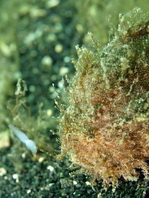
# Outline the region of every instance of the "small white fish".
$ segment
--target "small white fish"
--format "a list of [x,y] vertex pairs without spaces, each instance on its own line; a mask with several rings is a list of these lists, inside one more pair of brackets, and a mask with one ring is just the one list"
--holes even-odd
[[16,127],[10,124],[11,125],[8,125],[12,132],[19,138],[21,142],[23,142],[30,151],[35,154],[36,152],[37,154],[37,147],[35,143],[33,142],[35,141],[30,140],[26,135],[26,134]]

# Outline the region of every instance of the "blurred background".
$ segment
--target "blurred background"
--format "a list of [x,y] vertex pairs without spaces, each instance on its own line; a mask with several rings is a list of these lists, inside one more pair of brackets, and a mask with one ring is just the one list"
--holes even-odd
[[[60,145],[58,135],[59,105],[63,104],[67,104],[67,93],[64,91],[68,84],[67,79],[72,79],[75,70],[71,60],[77,60],[75,45],[91,47],[90,38],[88,32],[92,33],[95,40],[99,42],[102,48],[112,38],[118,26],[120,13],[124,14],[129,12],[135,7],[140,7],[144,13],[149,10],[148,0],[125,0],[121,1],[117,0],[74,0],[26,0],[22,1],[18,0],[1,0],[0,3],[0,97],[0,197],[19,197],[17,198],[26,197],[54,197],[58,198],[63,197],[100,197],[117,196],[109,190],[109,194],[100,187],[95,192],[92,188],[88,177],[81,175],[76,175],[71,178],[69,174],[71,171],[67,169],[70,164],[66,158],[58,162],[54,156],[60,153]],[[11,132],[8,128],[8,123],[16,126],[34,140],[40,150],[38,156],[33,156]],[[144,188],[136,192],[142,195]],[[131,183],[132,187],[132,193],[135,185]],[[124,197],[123,195],[117,197]]]

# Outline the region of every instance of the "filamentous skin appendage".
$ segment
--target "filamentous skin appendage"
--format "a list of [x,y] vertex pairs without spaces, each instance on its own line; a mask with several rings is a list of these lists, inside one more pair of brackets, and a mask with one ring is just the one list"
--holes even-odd
[[104,184],[110,184],[115,185],[121,176],[126,180],[132,181],[137,180],[141,171],[146,179],[148,176],[148,166],[147,161],[149,158],[149,14],[143,15],[139,9],[135,9],[132,13],[124,16],[121,15],[120,22],[118,29],[112,41],[107,44],[103,49],[92,51],[84,47],[77,48],[78,56],[78,60],[75,65],[76,73],[69,86],[68,97],[69,103],[66,109],[61,111],[60,133],[61,145],[61,151],[62,155],[67,155],[73,163],[81,166],[83,171],[91,176],[95,179],[102,179]]

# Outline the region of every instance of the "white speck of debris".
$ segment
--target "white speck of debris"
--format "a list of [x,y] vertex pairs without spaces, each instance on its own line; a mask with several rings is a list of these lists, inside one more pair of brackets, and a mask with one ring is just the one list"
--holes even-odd
[[87,181],[84,183],[89,186],[90,184],[91,186],[91,183]]
[[74,180],[73,183],[75,185],[77,185],[77,181]]
[[13,176],[13,179],[18,179],[18,174],[13,174],[12,178]]
[[31,193],[31,189],[28,189],[27,192],[27,194],[30,194]]
[[58,85],[59,88],[63,88],[64,86],[63,82],[61,80],[60,82],[59,80]]
[[41,65],[46,65],[50,67],[51,66],[53,61],[51,57],[46,55],[46,56],[43,57],[41,63],[43,64]]
[[69,70],[67,67],[61,67],[60,71],[59,72],[61,76],[63,76],[67,74]]
[[26,158],[26,153],[22,153],[21,157],[24,159]]
[[48,117],[52,116],[53,112],[52,109],[48,109],[47,111],[47,115]]
[[40,157],[38,160],[38,162],[42,163],[44,161],[45,157]]
[[17,184],[19,182],[19,178],[18,174],[13,174],[12,177],[15,181],[16,179]]
[[49,165],[49,166],[46,168],[52,172],[54,171],[54,168],[53,167]]
[[2,148],[6,148],[10,146],[10,144],[9,133],[6,131],[2,132],[0,134],[0,150]]
[[5,168],[1,167],[0,170],[0,176],[2,176],[6,174],[7,172]]
[[55,47],[55,52],[57,53],[61,53],[63,49],[63,46],[61,44],[57,44]]
[[67,63],[68,63],[72,60],[71,59],[69,56],[65,56],[64,58],[64,62]]
[[19,138],[21,142],[23,142],[30,151],[35,154],[37,152],[37,148],[35,143],[33,142],[35,141],[30,140],[26,135],[26,134],[16,127],[10,124],[9,127],[14,134]]

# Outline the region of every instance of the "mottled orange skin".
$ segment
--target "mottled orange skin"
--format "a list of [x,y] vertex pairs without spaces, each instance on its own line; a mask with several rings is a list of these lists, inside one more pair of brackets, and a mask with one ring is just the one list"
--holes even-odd
[[[135,119],[125,123],[119,126],[116,120],[120,117],[125,117],[125,111],[124,113],[125,106],[128,102],[128,98],[124,96],[116,91],[108,94],[112,97],[105,97],[103,96],[97,99],[97,96],[91,98],[91,102],[94,106],[98,103],[102,104],[104,108],[96,109],[95,113],[94,118],[90,118],[84,122],[84,128],[88,126],[89,132],[87,133],[83,131],[83,127],[79,128],[79,126],[75,127],[71,125],[71,120],[68,124],[69,128],[65,132],[67,135],[63,137],[62,142],[62,153],[66,153],[70,155],[70,158],[73,163],[81,165],[85,170],[95,178],[103,178],[107,183],[111,182],[115,183],[117,179],[122,176],[127,180],[134,180],[138,177],[138,173],[136,172],[135,168],[141,168],[147,176],[147,170],[148,168],[145,162],[149,157],[148,132],[149,127],[148,122],[142,121],[136,122]],[[77,106],[81,106],[78,102]]]
[[141,170],[147,179],[149,169],[147,162],[149,158],[149,55],[147,55],[149,51],[149,42],[147,26],[149,25],[148,21],[127,30],[127,33],[118,35],[114,39],[108,46],[104,48],[102,53],[96,54],[84,48],[78,50],[79,57],[76,66],[77,72],[70,86],[69,95],[69,103],[68,107],[63,113],[60,126],[61,148],[62,154],[67,154],[73,163],[81,166],[85,172],[90,174],[94,179],[103,179],[104,183],[110,183],[115,184],[120,177],[133,181],[138,179],[140,173],[137,169]]

